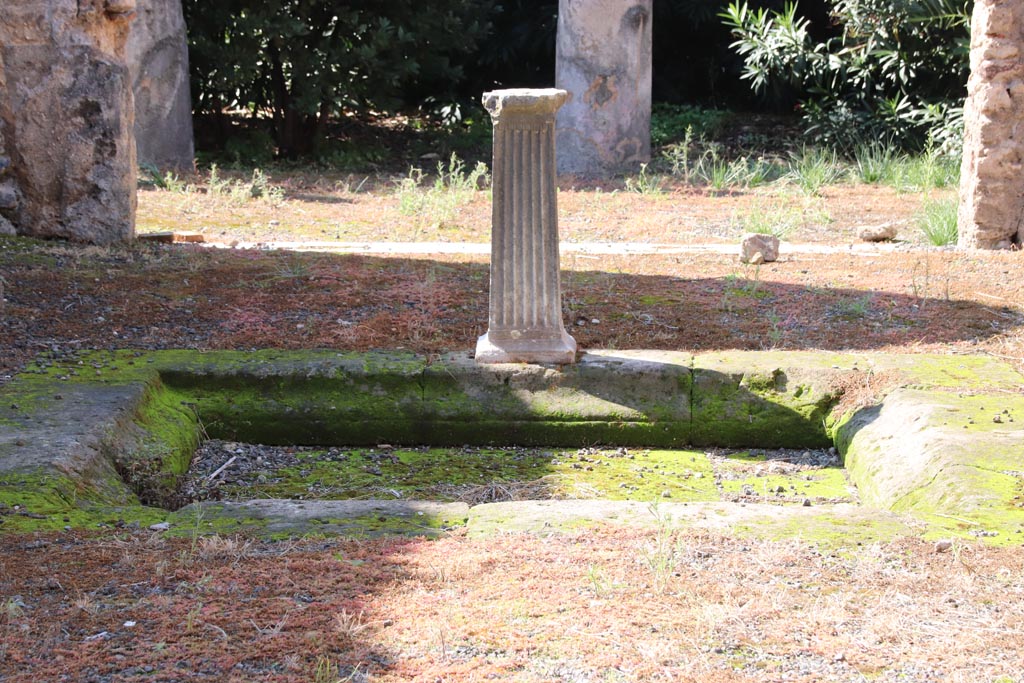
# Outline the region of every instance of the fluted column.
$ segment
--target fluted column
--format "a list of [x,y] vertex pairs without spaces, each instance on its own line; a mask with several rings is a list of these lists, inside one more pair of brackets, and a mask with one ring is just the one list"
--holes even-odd
[[576,342],[566,331],[562,323],[555,174],[555,113],[568,97],[566,91],[554,89],[513,89],[485,93],[483,103],[493,119],[493,185],[492,240],[488,331],[477,341],[476,360],[481,363],[524,362],[565,364],[575,361]]

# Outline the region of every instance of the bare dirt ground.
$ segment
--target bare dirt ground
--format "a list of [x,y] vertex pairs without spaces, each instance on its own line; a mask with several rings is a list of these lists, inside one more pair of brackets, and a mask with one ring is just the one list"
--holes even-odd
[[300,541],[272,544],[220,537],[168,541],[153,533],[0,538],[0,589],[6,597],[0,617],[0,680],[10,683],[45,681],[488,681],[804,681],[897,681],[1016,682],[1024,668],[1024,556],[1018,550],[957,546],[944,554],[917,540],[824,553],[800,541],[772,542],[662,531],[599,530],[566,536],[515,535],[484,539],[469,538]]
[[[275,543],[219,537],[167,540],[152,532],[111,529],[101,533],[0,537],[0,681],[593,681],[1024,681],[1024,553],[957,542],[946,553],[913,538],[879,546],[823,550],[810,543],[753,541],[669,531],[592,530],[576,536],[302,541]],[[787,240],[834,247],[823,254],[785,248],[779,262],[748,267],[729,254],[564,256],[565,319],[582,348],[648,348],[681,350],[780,349],[991,354],[1024,370],[1024,253],[970,253],[924,247],[912,222],[922,194],[844,183],[809,196],[783,186],[730,193],[668,185],[660,195],[568,183],[559,192],[563,240],[734,244],[756,213],[785,214],[796,223]],[[89,348],[283,348],[406,349],[428,354],[470,350],[487,323],[487,257],[468,255],[348,255],[147,244],[106,248],[0,239],[4,302],[0,326],[0,377],[10,380],[36,354],[63,356]],[[487,242],[489,195],[477,190],[450,212],[428,204],[412,215],[404,211],[392,177],[314,178],[308,175],[270,178],[283,195],[252,200],[192,190],[140,192],[140,231],[190,229],[223,243],[289,240]],[[902,243],[865,253],[851,249],[858,227],[896,222]]]

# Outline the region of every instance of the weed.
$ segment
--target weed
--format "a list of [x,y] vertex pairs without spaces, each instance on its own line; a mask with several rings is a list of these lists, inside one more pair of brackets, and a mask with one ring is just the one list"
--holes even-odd
[[216,535],[200,537],[196,551],[197,558],[205,561],[218,560],[230,560],[233,565],[237,565],[242,560],[250,555],[252,541],[242,541],[236,538]]
[[663,193],[664,180],[661,176],[654,174],[648,174],[648,164],[644,163],[640,167],[639,173],[634,177],[627,177],[625,181],[625,187],[627,191],[643,195],[659,195]]
[[211,165],[207,185],[207,191],[209,195],[226,197],[234,203],[243,204],[252,200],[262,200],[276,206],[284,201],[284,190],[280,187],[273,184],[268,176],[259,168],[254,169],[248,181],[227,178],[223,178],[216,164]]
[[299,279],[305,279],[310,277],[310,270],[308,262],[298,258],[289,258],[280,263],[275,266],[275,276],[272,278],[276,280]]
[[854,165],[853,172],[856,178],[867,184],[875,184],[889,181],[897,175],[897,166],[903,162],[905,158],[894,147],[878,142],[858,146],[854,151],[853,157]]
[[603,572],[598,568],[593,565],[588,565],[587,574],[591,589],[596,597],[602,599],[610,597],[613,591],[613,584],[609,582]]
[[162,172],[156,165],[148,163],[140,165],[140,184],[151,186],[160,189],[171,192],[179,193],[188,191],[190,188],[178,175],[171,171]]
[[928,151],[925,153],[911,157],[903,157],[894,166],[889,183],[898,190],[905,191],[924,191],[932,189],[940,189],[958,185],[960,164],[957,158]]
[[767,318],[769,325],[769,330],[768,334],[771,344],[771,348],[777,348],[781,346],[784,340],[785,333],[782,324],[782,318],[774,308],[767,314]]
[[272,204],[279,204],[284,198],[284,192],[282,188],[271,184],[270,180],[261,169],[257,168],[253,170],[253,172],[248,188],[249,199],[263,199]]
[[719,145],[712,143],[705,150],[696,163],[694,171],[694,175],[705,184],[718,191],[723,190],[732,183],[732,175],[733,171],[730,163],[720,156]]
[[250,622],[258,634],[262,636],[277,636],[282,632],[288,620],[288,616],[285,615],[275,623],[266,627],[261,627],[254,621],[250,619]]
[[682,179],[686,183],[690,183],[690,158],[693,142],[693,126],[689,124],[686,128],[683,140],[680,142],[667,145],[661,152],[662,158],[668,162],[670,166],[670,172],[672,176]]
[[846,320],[852,320],[864,318],[870,311],[872,300],[870,294],[854,299],[841,302],[835,306],[832,312],[835,317]]
[[333,664],[329,658],[323,655],[318,656],[314,667],[312,683],[352,683],[356,681],[365,681],[369,679],[360,671],[360,665],[353,667],[344,667],[347,672],[347,676],[343,671],[343,666]]
[[957,216],[958,206],[956,197],[941,199],[926,199],[922,204],[922,208],[915,218],[918,226],[930,244],[937,246],[945,246],[955,244],[958,238]]
[[756,206],[738,218],[743,232],[771,235],[784,240],[802,224],[803,214],[801,210],[797,208],[775,204],[764,206]]
[[651,572],[654,580],[655,588],[658,592],[664,592],[667,588],[669,580],[675,571],[679,557],[675,534],[671,528],[671,518],[663,513],[655,501],[648,508],[656,523],[656,529],[653,541],[641,548],[641,553],[644,563]]
[[725,277],[728,291],[735,295],[746,297],[758,298],[762,298],[768,294],[761,291],[761,283],[759,275],[760,268],[760,264],[753,265],[753,277],[748,279],[741,280],[738,274],[731,273]]
[[334,189],[346,195],[353,194],[358,194],[364,191],[364,188],[370,179],[370,175],[365,175],[359,182],[353,185],[354,178],[350,176],[343,181],[336,181]]
[[79,596],[73,603],[74,607],[94,617],[100,611],[100,607],[92,594],[85,593]]
[[5,600],[0,606],[0,615],[7,620],[12,620],[21,616],[24,612],[24,603],[21,596],[14,596]]
[[422,169],[413,167],[399,183],[397,189],[400,211],[405,215],[415,216],[429,224],[442,227],[451,223],[459,207],[470,200],[478,187],[489,184],[487,165],[479,161],[471,171],[466,171],[464,162],[453,154],[449,160],[447,168],[440,161],[437,166],[437,175],[432,185],[428,186],[424,184],[425,175]]
[[791,152],[787,163],[788,169],[786,178],[797,185],[805,194],[817,195],[824,186],[837,182],[844,175],[836,151],[813,147],[805,146],[797,152]]
[[344,642],[349,642],[353,640],[370,627],[364,620],[364,615],[361,610],[357,615],[344,610],[334,615],[334,630]]
[[225,179],[221,177],[219,169],[216,164],[211,164],[207,185],[207,190],[208,194],[217,196],[229,194],[232,183],[231,179]]
[[777,179],[781,175],[781,171],[776,163],[763,157],[752,157],[742,156],[731,162],[731,175],[737,183],[745,187],[755,187],[767,184]]

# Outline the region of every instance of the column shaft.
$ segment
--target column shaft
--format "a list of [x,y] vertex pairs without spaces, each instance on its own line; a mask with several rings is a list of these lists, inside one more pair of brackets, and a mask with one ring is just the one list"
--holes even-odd
[[554,115],[566,96],[563,90],[502,90],[485,94],[484,101],[494,121],[492,243],[490,304],[488,332],[478,342],[476,360],[483,363],[506,362],[568,363],[575,360],[576,342],[566,333],[561,318],[561,306],[555,173],[555,134]]

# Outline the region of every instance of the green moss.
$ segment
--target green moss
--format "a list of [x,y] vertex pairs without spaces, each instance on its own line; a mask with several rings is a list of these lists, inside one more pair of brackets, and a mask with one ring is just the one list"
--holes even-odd
[[815,544],[821,549],[854,551],[861,546],[877,543],[886,543],[900,537],[919,535],[919,530],[911,520],[906,520],[894,515],[865,510],[852,512],[845,509],[840,512],[825,510],[811,514],[764,520],[755,524],[741,524],[733,527],[734,533],[743,536],[775,540],[798,539]]
[[431,449],[379,451],[355,449],[328,454],[317,451],[301,453],[299,464],[277,470],[251,473],[236,483],[219,487],[225,498],[297,498],[344,499],[372,497],[451,501],[477,490],[477,495],[484,496],[483,487],[492,487],[499,497],[520,490],[538,498],[599,498],[611,500],[650,500],[666,496],[675,501],[718,500],[711,464],[705,454],[692,451],[588,451],[580,452],[515,448],[511,449]]
[[19,533],[58,530],[68,527],[79,529],[94,529],[102,525],[113,527],[136,522],[142,528],[163,520],[167,514],[166,510],[138,505],[110,505],[96,497],[94,489],[70,478],[49,474],[8,473],[0,475],[0,533]]
[[[692,359],[644,357],[640,366],[611,353],[566,369],[484,369],[453,357],[431,361],[409,354],[356,354],[325,351],[181,352],[89,352],[67,361],[41,358],[1,391],[0,429],[15,431],[59,423],[71,399],[99,396],[112,406],[138,400],[98,446],[147,502],[169,499],[199,437],[198,414],[210,436],[272,444],[498,445],[512,443],[549,448],[525,457],[520,449],[493,449],[472,457],[453,450],[401,450],[394,461],[373,463],[382,473],[374,474],[355,458],[344,466],[312,460],[261,486],[261,495],[296,496],[322,489],[332,496],[387,495],[391,489],[404,498],[456,495],[441,488],[539,481],[551,496],[636,500],[704,501],[718,499],[710,464],[701,453],[654,450],[630,460],[609,452],[580,455],[550,448],[599,444],[676,448],[687,443],[763,447],[829,446],[832,432],[841,441],[852,416],[827,423],[839,394],[830,386],[835,374],[855,367],[899,371],[909,384],[940,388],[951,402],[938,418],[947,452],[960,451],[951,429],[966,437],[963,453],[984,453],[984,462],[969,458],[936,465],[922,484],[905,493],[892,507],[919,515],[936,534],[999,530],[995,542],[1009,542],[1023,532],[1020,452],[1009,447],[986,448],[987,438],[1002,438],[1010,418],[1024,423],[1024,403],[1000,414],[994,396],[956,396],[949,389],[978,392],[991,388],[1018,393],[1024,378],[992,359],[928,356],[856,356],[839,354],[757,353],[711,354]],[[116,510],[148,520],[163,514],[137,505],[108,465],[75,476],[0,474],[0,504],[42,512],[0,515],[3,530],[100,524]],[[837,499],[849,496],[840,470],[813,473],[812,478],[738,476],[721,480],[724,493],[785,489],[788,498]],[[20,455],[10,443],[0,443],[0,461],[14,462]],[[987,491],[984,497],[965,499],[959,491]],[[343,521],[327,519],[321,526],[334,529]]]
[[188,471],[194,452],[201,441],[197,415],[191,403],[185,395],[165,387],[156,379],[147,389],[145,397],[133,421],[139,432],[134,447],[110,453],[111,460],[125,481],[144,503],[165,507],[174,507],[180,477]]
[[803,500],[838,502],[853,502],[852,491],[842,468],[827,468],[808,470],[786,474],[770,473],[767,467],[763,473],[750,474],[749,462],[765,462],[764,456],[751,456],[748,452],[730,456],[719,463],[722,492],[733,495],[751,494],[761,496],[765,502],[784,502],[802,504]]
[[649,295],[641,295],[638,300],[639,303],[645,306],[656,306],[677,305],[681,303],[680,299],[676,297]]
[[166,534],[172,536],[197,538],[204,535],[245,533],[275,540],[289,538],[345,535],[359,537],[372,537],[384,535],[435,536],[466,524],[466,517],[427,511],[399,514],[383,510],[373,514],[355,514],[348,516],[325,514],[321,516],[284,515],[268,516],[259,510],[244,506],[214,503],[192,504],[170,515],[168,519],[171,525]]

